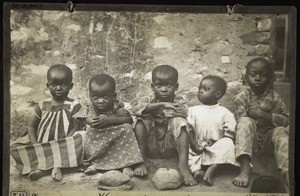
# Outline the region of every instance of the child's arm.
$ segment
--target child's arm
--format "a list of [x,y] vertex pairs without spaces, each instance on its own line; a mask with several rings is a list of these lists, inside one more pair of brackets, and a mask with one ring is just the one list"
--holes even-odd
[[71,136],[76,132],[82,130],[83,126],[74,118],[72,118],[70,122],[72,125],[70,128],[70,130],[69,130],[67,135],[66,136],[66,137]]
[[41,111],[39,105],[37,105],[34,112],[35,112],[30,121],[28,128],[28,134],[30,141],[32,144],[37,143],[37,139],[36,137],[38,126],[40,122]]
[[269,112],[265,111],[262,109],[253,107],[248,110],[248,115],[253,118],[257,120],[266,122],[270,124],[272,124],[277,127],[280,126],[287,127],[289,124],[288,114],[286,106],[280,96],[280,95],[275,92],[273,92],[273,100],[272,100],[274,104],[273,103],[272,110]]
[[127,123],[132,124],[133,122],[133,120],[130,114],[127,110],[123,108],[119,108],[116,112],[116,114],[115,115],[107,116],[102,115],[92,118],[91,125],[95,128],[104,128],[111,125],[119,125]]
[[235,98],[234,103],[237,107],[237,109],[235,111],[235,115],[237,120],[241,118],[242,117],[248,117],[247,111],[246,106],[247,108],[247,100],[246,96],[247,97],[245,92],[244,90],[241,94],[237,95],[236,100]]
[[229,111],[227,111],[224,116],[222,120],[222,124],[224,133],[223,137],[227,137],[233,139],[231,140],[235,140],[235,133],[236,123],[237,125],[234,115]]
[[177,108],[181,107],[180,104],[176,103],[166,102],[161,102],[151,103],[151,99],[148,97],[143,97],[140,99],[134,104],[133,109],[133,113],[138,116],[140,116],[144,114],[150,114],[154,112],[159,110],[168,108],[169,109],[173,109],[177,112]]

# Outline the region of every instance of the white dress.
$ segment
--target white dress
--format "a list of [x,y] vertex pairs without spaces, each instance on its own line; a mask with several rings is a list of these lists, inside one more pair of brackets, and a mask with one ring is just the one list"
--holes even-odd
[[239,164],[236,160],[235,155],[235,147],[234,143],[236,122],[234,115],[227,108],[217,105],[199,105],[189,108],[187,120],[195,130],[195,135],[197,143],[204,149],[202,153],[198,155],[190,149],[189,152],[189,158],[188,162],[190,167],[191,172],[201,169],[201,165],[222,164],[228,163],[234,165],[239,166]]

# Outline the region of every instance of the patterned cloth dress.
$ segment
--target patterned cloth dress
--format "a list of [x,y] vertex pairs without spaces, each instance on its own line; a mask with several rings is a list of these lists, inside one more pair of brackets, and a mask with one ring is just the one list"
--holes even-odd
[[[92,165],[98,170],[109,170],[118,169],[130,166],[139,163],[144,162],[141,154],[139,148],[132,126],[127,123],[121,125],[111,126],[104,128],[99,129],[86,125],[86,135],[84,145],[85,159],[84,157],[83,164],[86,166]],[[91,105],[83,108],[76,114],[75,118],[80,121],[84,124],[87,117],[96,116],[96,113]],[[119,109],[124,109],[122,103],[115,101],[113,110],[105,114],[100,114],[99,116],[113,115],[117,115]]]
[[85,134],[83,131],[77,132],[72,136],[67,137],[68,133],[72,126],[73,115],[80,110],[81,106],[79,102],[71,99],[66,100],[63,105],[57,106],[53,106],[51,103],[51,99],[47,99],[38,104],[35,109],[35,114],[40,120],[36,135],[37,139],[37,143],[33,144],[30,143],[29,137],[27,132],[11,144],[10,154],[14,158],[17,167],[21,172],[22,174],[26,174],[37,169],[44,170],[48,170],[54,167],[64,168],[75,167],[81,164],[83,156],[83,142]]

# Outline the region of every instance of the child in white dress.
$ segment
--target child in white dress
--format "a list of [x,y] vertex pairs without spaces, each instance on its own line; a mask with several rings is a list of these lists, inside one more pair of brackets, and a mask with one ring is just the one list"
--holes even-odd
[[[207,76],[202,79],[199,86],[198,99],[204,105],[199,105],[189,108],[188,113],[188,121],[194,130],[195,131],[191,131],[191,147],[189,157],[189,163],[190,169],[194,176],[195,180],[200,181],[202,178],[210,187],[213,183],[213,175],[219,164],[225,164],[227,163],[239,166],[235,159],[235,145],[234,145],[236,121],[234,115],[226,108],[219,105],[218,100],[226,93],[226,82],[221,78],[217,76]],[[203,170],[203,166],[208,166],[206,171]]]

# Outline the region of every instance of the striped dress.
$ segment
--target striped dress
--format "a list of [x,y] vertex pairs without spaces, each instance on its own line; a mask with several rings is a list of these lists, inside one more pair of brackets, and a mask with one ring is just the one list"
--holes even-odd
[[65,168],[76,167],[81,164],[83,156],[83,143],[85,132],[76,132],[73,136],[65,137],[68,135],[68,131],[72,128],[72,121],[73,115],[79,111],[81,107],[80,103],[77,101],[69,99],[65,101],[63,105],[57,106],[51,105],[51,99],[47,99],[39,103],[39,104],[35,109],[35,114],[40,120],[40,122],[37,131],[37,143],[31,145],[28,134],[18,139],[12,143],[10,153],[16,163],[17,168],[21,171],[22,174],[26,174],[37,169],[44,170],[48,170],[54,167]]

